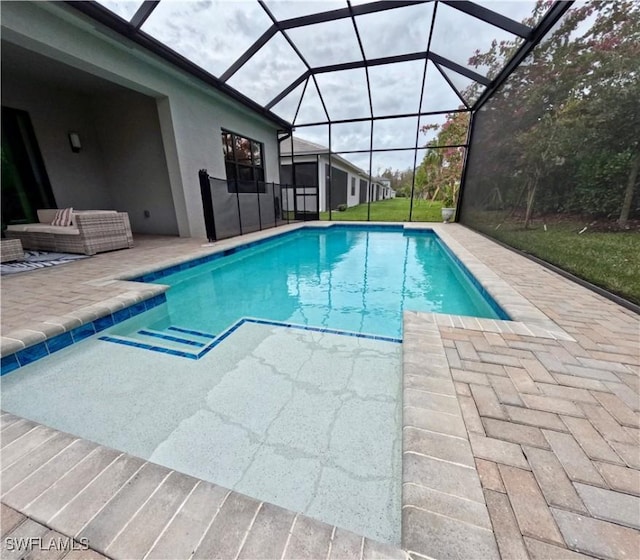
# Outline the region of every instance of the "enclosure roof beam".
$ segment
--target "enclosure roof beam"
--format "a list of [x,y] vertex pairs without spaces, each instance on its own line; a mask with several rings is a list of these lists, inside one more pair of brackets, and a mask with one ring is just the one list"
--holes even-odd
[[[310,65],[293,40],[289,36],[286,31],[265,3],[264,0],[258,0],[258,2],[270,18],[277,29],[279,31],[307,69],[307,71],[311,71],[311,67]],[[328,120],[331,120],[321,91],[317,83],[315,76],[311,73],[310,76],[313,81],[325,114]]]
[[371,150],[363,149],[365,150],[344,150],[333,152],[339,155],[350,154],[360,154],[372,152],[375,153],[383,153],[396,152],[411,151],[425,149],[431,149],[435,150],[440,149],[463,148],[467,148],[468,144],[450,144],[446,145],[428,145],[415,147],[415,146],[400,148],[375,148]]
[[482,85],[487,86],[491,84],[491,80],[480,74],[464,66],[454,62],[433,52],[429,52],[429,59],[436,64],[447,68]]
[[310,77],[311,73],[310,71],[305,71],[302,75],[293,82],[285,89],[281,92],[269,102],[265,106],[265,108],[270,109],[275,105],[281,101],[290,93],[294,90],[309,77]]
[[355,15],[374,13],[387,10],[424,3],[431,0],[407,0],[389,1],[385,0],[380,2],[345,8],[279,21],[273,25],[246,50],[220,77],[221,81],[226,82],[253,56],[274,36],[276,32],[303,26],[332,21],[339,19],[349,18]]
[[[365,52],[360,34],[353,11],[353,7],[350,0],[347,0],[347,4],[351,15],[351,20],[357,40],[363,61],[367,62],[367,57]],[[367,91],[370,111],[370,115],[373,119],[374,114],[372,97],[371,90],[371,84],[368,69],[365,65],[365,75],[367,87]]]
[[[465,113],[471,111],[468,109],[463,109],[457,108],[446,111],[438,111],[422,112],[375,116],[373,117],[364,117],[348,119],[342,119],[332,120],[330,124],[345,124],[383,120],[389,120],[403,118],[415,118],[423,116],[432,116],[445,115],[455,113]],[[316,122],[300,124],[296,124],[294,128],[301,128],[328,125],[330,121],[319,121]]]
[[130,24],[138,30],[151,14],[156,7],[160,0],[145,0],[138,9],[131,19]]
[[226,82],[252,57],[277,33],[278,29],[276,25],[272,25],[224,72],[220,77],[221,81]]
[[483,85],[488,86],[491,82],[489,79],[476,72],[435,53],[423,51],[414,53],[356,61],[319,67],[311,68],[311,74],[318,74],[367,67],[391,64],[410,61],[423,60],[427,58],[434,62]]
[[341,8],[313,14],[288,19],[280,21],[282,29],[289,29],[349,18],[353,15],[355,16],[374,13],[409,6],[422,4],[434,0],[381,0],[381,1],[353,6],[350,8]]
[[513,34],[526,39],[530,36],[532,29],[526,25],[518,22],[482,6],[466,0],[441,0],[441,2],[453,8],[483,21]]
[[461,101],[465,107],[470,108],[469,104],[464,98],[461,93],[453,83],[447,74],[445,73],[440,65],[436,63],[433,63],[443,78],[449,85],[454,92]]

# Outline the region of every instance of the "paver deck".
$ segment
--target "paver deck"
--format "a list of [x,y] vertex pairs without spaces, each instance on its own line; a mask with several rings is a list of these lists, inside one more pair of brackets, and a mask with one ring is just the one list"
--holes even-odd
[[[368,557],[493,558],[640,558],[640,321],[637,315],[459,225],[433,225],[434,229],[515,320],[507,322],[407,312],[404,319],[403,552],[239,494],[9,415],[2,415],[2,502],[18,511],[3,508],[3,520],[26,514],[34,519],[21,519],[24,532],[52,530],[76,539],[86,535],[92,548],[111,557],[259,557],[364,558]],[[159,288],[116,280],[123,275],[144,272],[238,243],[235,239],[204,248],[199,240],[168,238],[138,238],[136,248],[102,255],[60,267],[2,278],[2,349],[4,355],[146,297]],[[64,477],[72,466],[79,477]]]

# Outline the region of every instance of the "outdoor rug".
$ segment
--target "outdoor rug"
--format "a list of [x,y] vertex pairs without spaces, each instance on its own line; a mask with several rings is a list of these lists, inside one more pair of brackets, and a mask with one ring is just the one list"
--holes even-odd
[[81,259],[88,258],[88,255],[74,254],[53,252],[33,251],[24,251],[24,259],[15,262],[3,263],[0,266],[0,275],[5,275],[28,271],[36,269],[50,267],[75,261]]

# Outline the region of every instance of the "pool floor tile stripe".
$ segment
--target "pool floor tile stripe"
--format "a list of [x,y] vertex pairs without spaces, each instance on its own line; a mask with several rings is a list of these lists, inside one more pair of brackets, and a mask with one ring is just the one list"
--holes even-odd
[[402,339],[400,338],[369,334],[322,327],[317,327],[293,323],[289,323],[270,320],[251,318],[245,318],[241,321],[259,324],[299,329],[310,331],[354,337],[397,343],[402,343]]
[[169,341],[196,347],[203,347],[206,345],[204,343],[191,340],[174,336],[163,334],[158,332],[154,332],[143,329],[138,331],[138,334],[145,336],[152,337]]
[[216,338],[216,335],[199,331],[196,330],[173,326],[170,326],[166,329],[173,331],[196,336],[204,338],[212,339]]
[[[201,351],[197,354],[188,353],[118,337],[102,336],[100,340],[116,343],[147,350],[171,354],[177,356],[198,360],[202,358],[232,334],[245,323],[252,323],[262,325],[303,330],[314,332],[330,334],[402,344],[402,339],[393,337],[354,332],[328,328],[311,326],[271,320],[246,317],[240,319],[216,337],[212,337],[210,344],[201,343],[143,330],[139,330],[138,334],[155,337],[178,343],[182,343],[194,346],[203,347]],[[177,327],[167,327],[169,329],[199,336],[211,336],[201,332]]]
[[186,352],[148,344],[122,338],[117,338],[109,336],[100,336],[99,340],[123,345],[138,348],[171,355],[179,357],[189,358],[194,360],[199,359],[199,355],[193,354]]
[[346,331],[321,327],[317,327],[292,323],[282,322],[278,321],[246,317],[239,320],[220,335],[198,354],[198,359],[200,359],[224,340],[245,323],[251,323],[277,327],[288,328],[331,334],[389,342],[394,343],[402,343],[402,339],[391,337]]
[[214,348],[228,337],[247,321],[243,318],[238,321],[221,334],[201,351],[198,355],[197,359],[201,359],[203,357]]

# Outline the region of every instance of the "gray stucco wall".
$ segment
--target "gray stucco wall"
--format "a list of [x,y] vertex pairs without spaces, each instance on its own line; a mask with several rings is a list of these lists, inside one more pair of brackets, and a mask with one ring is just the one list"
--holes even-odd
[[[112,95],[107,95],[93,98],[92,108],[96,129],[104,157],[105,177],[116,209],[127,209],[133,232],[172,235],[178,235],[178,229],[167,168],[155,99],[129,91]],[[144,211],[149,212],[149,217],[145,217]]]
[[[92,107],[88,98],[73,91],[53,88],[47,84],[15,76],[9,79],[3,71],[2,90],[2,105],[16,109],[21,109],[29,113],[49,177],[56,202],[59,208],[73,206],[77,209],[115,209],[114,202],[108,187],[103,164],[103,155],[92,115]],[[79,132],[82,143],[82,151],[76,154],[71,151],[67,135],[69,131]]]

